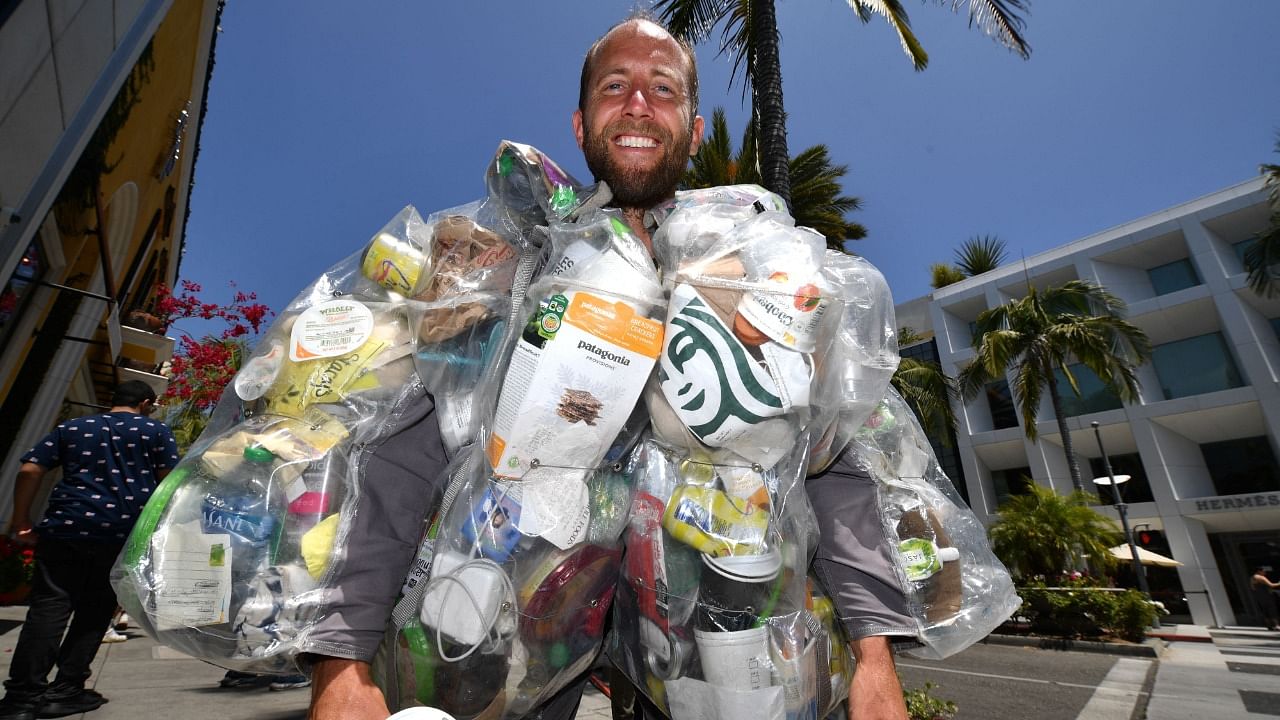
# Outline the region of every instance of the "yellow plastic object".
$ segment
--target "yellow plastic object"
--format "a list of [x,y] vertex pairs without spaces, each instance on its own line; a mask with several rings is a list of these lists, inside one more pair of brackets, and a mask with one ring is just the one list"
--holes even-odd
[[301,553],[309,573],[313,578],[318,579],[322,576],[328,565],[340,521],[340,515],[335,513],[321,521],[303,535],[300,542]]
[[685,485],[675,489],[664,513],[663,526],[673,537],[712,557],[721,557],[731,555],[753,555],[762,551],[769,520],[769,513],[745,502],[736,500],[720,490],[708,486]]

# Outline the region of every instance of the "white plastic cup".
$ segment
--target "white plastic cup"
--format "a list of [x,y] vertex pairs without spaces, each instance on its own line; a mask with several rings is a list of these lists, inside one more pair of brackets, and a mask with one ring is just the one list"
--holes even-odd
[[441,710],[434,708],[421,706],[404,709],[390,716],[387,720],[456,720],[453,716]]
[[772,685],[771,666],[768,645],[768,628],[762,626],[734,632],[715,632],[695,630],[695,639],[700,657],[703,676],[706,681],[717,686],[742,691],[758,690]]

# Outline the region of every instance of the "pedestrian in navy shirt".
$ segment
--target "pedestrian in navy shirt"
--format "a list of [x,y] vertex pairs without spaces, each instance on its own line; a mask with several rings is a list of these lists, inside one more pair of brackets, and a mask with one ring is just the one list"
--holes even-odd
[[[179,462],[173,433],[161,421],[148,419],[157,397],[145,382],[127,381],[116,389],[109,412],[63,421],[24,456],[15,487],[13,514],[9,529],[19,543],[36,545],[36,572],[27,615],[15,649],[4,698],[0,702],[0,720],[24,720],[61,717],[98,709],[107,699],[84,686],[105,629],[118,605],[109,578],[112,566],[132,528],[159,481]],[[60,465],[64,476],[52,490],[44,516],[33,529],[30,517],[31,506],[45,472]],[[59,670],[51,685],[47,676],[56,664]]]

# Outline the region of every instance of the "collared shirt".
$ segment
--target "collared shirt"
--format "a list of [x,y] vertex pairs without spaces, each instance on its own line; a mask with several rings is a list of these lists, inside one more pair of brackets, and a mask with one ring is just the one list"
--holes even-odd
[[53,489],[44,515],[36,530],[43,536],[66,540],[121,541],[125,540],[157,483],[157,472],[175,467],[178,461],[176,442],[168,427],[160,421],[127,411],[80,417],[61,423],[23,456],[23,462],[34,463],[46,469],[63,467],[63,478]]

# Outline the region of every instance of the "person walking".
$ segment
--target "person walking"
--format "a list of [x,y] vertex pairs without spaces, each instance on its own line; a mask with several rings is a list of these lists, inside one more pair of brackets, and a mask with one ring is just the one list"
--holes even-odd
[[1269,630],[1280,630],[1280,620],[1278,616],[1277,603],[1273,590],[1280,587],[1280,583],[1273,582],[1266,576],[1266,567],[1256,567],[1250,580],[1251,591],[1263,617],[1265,626]]
[[[109,579],[111,567],[156,485],[178,462],[177,446],[168,426],[147,416],[155,409],[156,393],[144,382],[127,380],[116,388],[108,412],[66,420],[26,452],[15,483],[10,532],[18,543],[36,546],[35,575],[26,619],[18,639],[0,707],[0,720],[25,720],[62,717],[95,710],[108,700],[85,685],[93,661],[118,604]],[[64,474],[51,493],[45,513],[35,527],[30,520],[31,507],[47,471],[60,465]],[[58,672],[51,685],[47,676],[56,664]]]

